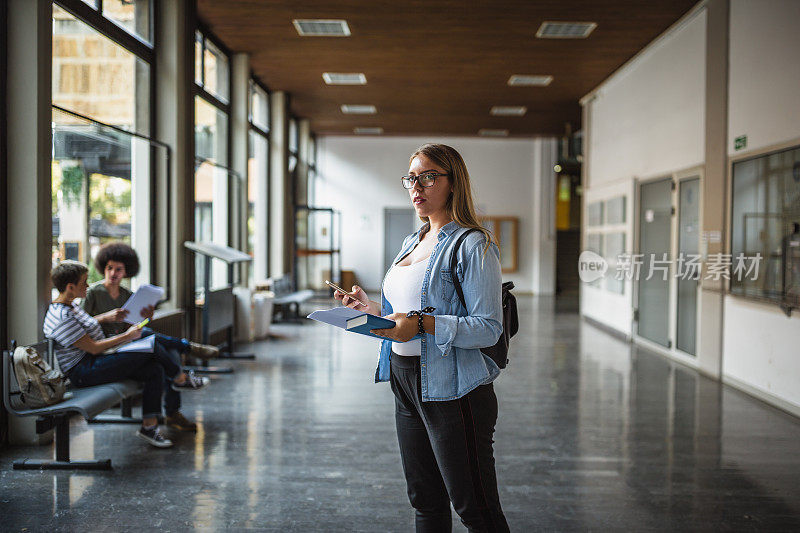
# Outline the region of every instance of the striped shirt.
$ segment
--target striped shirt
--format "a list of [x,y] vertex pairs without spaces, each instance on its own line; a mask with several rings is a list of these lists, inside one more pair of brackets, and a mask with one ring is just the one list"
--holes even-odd
[[43,330],[46,337],[55,341],[55,354],[61,371],[66,373],[76,365],[87,353],[75,347],[74,343],[87,334],[95,341],[103,340],[105,336],[98,321],[92,317],[76,304],[66,305],[61,303],[53,302],[49,307],[45,317]]

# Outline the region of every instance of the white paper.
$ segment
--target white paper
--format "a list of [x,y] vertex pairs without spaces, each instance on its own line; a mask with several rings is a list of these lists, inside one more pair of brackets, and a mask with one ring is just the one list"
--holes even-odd
[[155,335],[150,335],[150,336],[133,341],[113,349],[114,353],[135,352],[152,353],[154,350]]
[[347,320],[366,314],[362,311],[359,311],[345,307],[337,307],[329,310],[317,310],[308,315],[307,318],[332,325],[346,330],[346,324]]
[[130,311],[124,321],[130,324],[138,324],[144,319],[141,315],[142,308],[154,306],[164,298],[165,292],[163,288],[149,284],[143,284],[137,290],[125,303],[121,308]]

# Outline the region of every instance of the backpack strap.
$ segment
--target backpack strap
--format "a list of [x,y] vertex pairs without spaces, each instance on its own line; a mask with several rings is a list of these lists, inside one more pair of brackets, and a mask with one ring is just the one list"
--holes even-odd
[[458,279],[456,268],[458,260],[457,255],[458,250],[466,236],[473,231],[478,231],[472,227],[460,235],[454,246],[451,254],[450,263],[451,277],[460,300],[465,309],[466,308],[466,304],[462,288]]

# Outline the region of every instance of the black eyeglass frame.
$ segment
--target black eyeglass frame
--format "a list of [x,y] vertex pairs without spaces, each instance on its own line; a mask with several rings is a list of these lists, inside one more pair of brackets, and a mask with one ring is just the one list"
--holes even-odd
[[[405,175],[401,177],[401,182],[404,188],[408,190],[413,189],[415,181],[419,182],[421,186],[425,188],[429,188],[435,185],[435,181],[437,177],[444,176],[449,176],[449,173],[426,172],[418,175]],[[433,181],[428,185],[424,185],[421,180],[423,177],[427,177],[432,178]],[[409,180],[410,186],[406,187],[406,180]]]

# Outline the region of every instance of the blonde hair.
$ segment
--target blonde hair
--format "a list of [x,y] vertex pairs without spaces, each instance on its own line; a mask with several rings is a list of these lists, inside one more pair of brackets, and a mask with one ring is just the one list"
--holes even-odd
[[[452,187],[452,191],[447,200],[446,207],[452,219],[463,227],[476,229],[482,233],[486,239],[486,244],[483,253],[485,255],[494,239],[491,233],[479,223],[472,196],[469,173],[461,155],[452,147],[442,144],[427,143],[421,146],[412,154],[409,160],[409,165],[418,155],[424,155],[448,174],[449,181]],[[420,217],[424,222],[429,222],[429,217]]]

